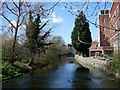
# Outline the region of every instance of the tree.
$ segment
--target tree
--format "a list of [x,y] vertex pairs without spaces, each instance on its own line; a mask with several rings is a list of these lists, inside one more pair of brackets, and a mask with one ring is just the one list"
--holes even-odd
[[52,42],[56,44],[63,45],[64,45],[64,41],[62,37],[60,36],[56,36],[52,38]]
[[29,15],[29,20],[27,25],[26,26],[26,32],[27,42],[29,43],[27,43],[29,50],[31,54],[31,56],[30,60],[28,64],[29,64],[34,61],[35,61],[36,54],[38,53],[41,54],[39,53],[44,52],[45,48],[46,45],[50,45],[50,43],[46,43],[45,40],[49,35],[51,30],[53,29],[50,29],[47,31],[42,35],[40,35],[41,30],[43,30],[43,28],[47,25],[48,21],[47,21],[43,24],[41,25],[40,15],[38,14],[37,13],[35,18],[33,18],[32,13],[30,10]]
[[89,24],[86,20],[86,18],[83,12],[81,11],[79,15],[77,17],[75,21],[75,27],[73,29],[71,37],[73,46],[77,52],[79,52],[83,54],[84,55],[89,56],[89,48],[91,45],[92,40],[91,35],[90,29],[89,28]]
[[[11,57],[9,61],[9,63],[13,64],[14,62],[15,52],[17,39],[17,35],[19,27],[21,27],[21,26],[23,23],[24,19],[27,14],[28,13],[23,13],[22,10],[23,12],[22,8],[23,10],[23,4],[25,3],[21,2],[22,1],[20,0],[21,1],[17,3],[17,5],[13,0],[10,4],[10,2],[3,2],[2,5],[1,9],[3,10],[0,14],[11,26],[12,32],[14,28],[14,37],[12,46],[12,50]],[[9,16],[8,13],[11,13],[15,18],[16,16],[16,25],[13,24],[11,20],[8,16]],[[10,7],[11,4],[12,7]]]
[[[11,2],[7,2],[5,1],[1,3],[0,11],[1,9],[2,11],[0,12],[0,16],[2,16],[3,23],[5,21],[7,21],[7,23],[5,22],[2,27],[4,26],[5,27],[9,30],[7,31],[11,31],[13,35],[12,50],[12,52],[8,61],[10,62],[3,68],[5,68],[10,64],[12,64],[13,65],[15,60],[15,56],[16,58],[15,54],[17,50],[16,49],[16,45],[18,37],[19,30],[20,30],[23,25],[25,25],[26,21],[27,23],[28,17],[27,17],[30,9],[33,13],[37,14],[39,13],[42,18],[46,18],[54,11],[51,9],[55,9],[54,8],[59,2],[56,3],[56,4],[49,8],[44,9],[43,7],[46,6],[42,3],[39,3],[25,2],[22,0],[18,0],[18,2],[16,2],[13,0]],[[9,24],[10,28],[7,28]],[[4,31],[6,31],[5,28]],[[14,24],[13,22],[14,20]]]

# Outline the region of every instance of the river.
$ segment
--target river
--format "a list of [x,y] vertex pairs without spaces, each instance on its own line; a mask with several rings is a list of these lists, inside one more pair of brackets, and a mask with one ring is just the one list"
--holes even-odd
[[2,84],[2,88],[4,89],[8,88],[12,88],[12,90],[15,88],[47,88],[120,88],[120,80],[112,76],[109,76],[104,73],[101,71],[96,69],[89,71],[78,71],[77,68],[81,66],[75,63],[70,63],[66,62],[58,67],[59,68],[54,69],[44,70],[37,70],[27,73],[24,74],[15,78],[11,79],[6,82]]

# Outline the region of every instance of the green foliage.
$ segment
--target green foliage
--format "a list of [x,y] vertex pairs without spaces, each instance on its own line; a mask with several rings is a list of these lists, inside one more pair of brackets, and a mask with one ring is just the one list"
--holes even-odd
[[[2,72],[3,75],[7,75],[10,76],[16,74],[16,70],[15,72],[16,69],[17,68],[11,65],[8,65]],[[4,65],[7,64],[6,62]]]
[[[28,69],[27,68],[27,65],[24,63],[17,61],[15,61],[13,66],[12,64],[11,66],[11,64],[6,67],[2,72],[3,77],[6,76],[4,77],[11,76],[16,75],[16,74],[24,72],[24,70]],[[9,63],[5,63],[4,62],[3,67],[8,64]]]
[[54,64],[55,65],[59,64],[61,62],[60,60],[61,56],[60,58],[61,53],[64,53],[65,50],[63,41],[61,37],[56,39],[54,42],[54,40],[50,41],[55,44],[51,45],[48,43],[46,43],[46,39],[48,38],[50,33],[51,33],[51,29],[50,29],[42,34],[41,35],[41,31],[47,24],[47,22],[46,22],[43,24],[41,24],[40,17],[39,15],[33,18],[32,15],[32,13],[30,13],[29,16],[29,20],[26,27],[26,36],[27,40],[23,43],[21,44],[16,41],[15,56],[15,60],[13,65],[9,64],[9,65],[8,64],[11,57],[12,49],[13,38],[10,39],[5,41],[4,42],[2,45],[2,60],[3,64],[0,67],[1,68],[5,67],[7,64],[8,66],[5,68],[4,69],[2,73],[2,77],[5,78],[9,76],[15,75],[24,72],[28,67],[28,63],[30,59],[31,61],[31,57],[34,57],[33,60],[35,59],[41,68],[45,66]]
[[105,53],[104,55],[103,53],[103,57],[107,59],[109,58],[109,55]]
[[[36,51],[37,45],[36,47],[37,43],[37,39],[39,32],[38,31],[39,29],[36,24],[37,24],[37,21],[36,19],[35,21],[36,23],[34,23],[33,19],[32,14],[33,13],[29,12],[29,20],[26,30],[26,35],[28,42],[28,47],[31,53],[36,53]],[[38,22],[39,22],[39,21],[38,20]]]
[[2,68],[2,64],[0,62],[0,70]]
[[40,68],[41,67],[47,65],[57,66],[62,60],[61,57],[61,53],[66,53],[67,49],[65,48],[64,43],[61,37],[53,37],[52,41],[54,44],[47,47],[47,49],[45,53],[41,53],[41,54],[38,60],[40,61],[38,61],[39,63]]
[[84,42],[91,43],[92,42],[91,33],[89,29],[89,23],[87,21],[85,16],[82,11],[81,11],[77,18],[76,17],[75,23],[75,27],[73,29],[71,37],[72,41],[72,44],[76,51],[79,52],[80,52],[87,55],[87,57],[89,53],[88,48],[92,45],[90,44],[86,44],[79,41],[78,38],[78,36],[80,40]]
[[109,64],[108,69],[111,71],[116,73],[117,71],[120,75],[120,52],[119,54],[115,53],[113,56],[113,59],[111,63]]
[[54,65],[58,65],[61,61],[60,57],[61,59],[60,55],[61,53],[60,49],[59,49],[54,45],[51,46],[49,46],[48,49],[47,49],[45,54],[42,53],[40,56],[40,58],[38,62],[39,62],[39,66],[40,66],[43,67],[41,66]]
[[0,76],[0,80],[2,80],[3,75],[1,73]]
[[33,19],[32,12],[30,12],[29,15],[29,21],[27,25],[26,31],[26,35],[28,43],[27,44],[31,54],[33,55],[31,56],[35,56],[38,52],[40,55],[41,52],[45,52],[46,48],[46,45],[45,40],[49,35],[51,31],[51,29],[50,29],[47,31],[42,35],[41,36],[41,31],[47,24],[47,22],[46,22],[43,24],[41,24],[40,16],[38,13],[37,16],[34,18]]
[[12,41],[10,40],[8,41],[6,41],[6,42],[2,44],[2,62],[7,61],[9,60],[7,59],[9,59],[12,52]]
[[27,64],[17,61],[13,63],[15,64],[13,65],[15,65],[22,69],[25,69],[29,66]]
[[[23,44],[16,43],[16,47],[15,56],[15,61],[18,61],[16,60],[21,61],[27,63],[29,59],[28,56],[29,58],[30,54],[29,49],[25,46],[27,45]],[[12,50],[12,39],[11,39],[3,43],[2,44],[2,63],[9,62],[11,56]]]

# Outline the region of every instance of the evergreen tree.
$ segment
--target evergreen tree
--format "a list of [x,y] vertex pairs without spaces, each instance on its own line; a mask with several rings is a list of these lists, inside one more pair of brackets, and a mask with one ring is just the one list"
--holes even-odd
[[[26,32],[27,41],[28,43],[27,44],[30,51],[30,53],[35,54],[36,52],[36,48],[37,48],[36,43],[37,41],[36,42],[37,38],[36,40],[37,36],[37,34],[35,35],[36,30],[35,32],[36,29],[35,28],[35,24],[33,20],[32,14],[33,13],[29,12],[29,20],[27,25]],[[39,30],[39,29],[38,28],[38,30]]]
[[82,10],[76,19],[75,22],[75,27],[74,27],[71,35],[72,43],[72,44],[76,51],[83,54],[84,55],[89,56],[89,48],[91,45],[92,40],[91,35],[91,33],[89,27],[89,23],[88,23],[84,14]]
[[41,25],[40,15],[38,13],[35,18],[33,18],[32,13],[33,12],[29,12],[29,19],[28,23],[26,27],[26,33],[27,41],[27,45],[31,54],[31,57],[29,63],[33,62],[34,60],[35,62],[35,58],[37,53],[40,54],[41,52],[45,52],[46,48],[46,45],[49,45],[51,43],[46,43],[45,40],[49,35],[51,30],[52,29],[50,29],[43,34],[45,35],[40,35],[40,31],[47,25],[47,22],[45,22],[45,23]]

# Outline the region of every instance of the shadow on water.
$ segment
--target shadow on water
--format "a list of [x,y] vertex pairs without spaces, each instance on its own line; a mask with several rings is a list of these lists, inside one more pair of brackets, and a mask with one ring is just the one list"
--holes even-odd
[[97,68],[93,68],[88,70],[86,68],[82,70],[81,67],[81,65],[79,65],[79,66],[76,70],[74,77],[74,81],[73,86],[76,88],[112,88],[119,89],[120,88],[119,84],[120,86],[120,79],[114,77],[109,75],[107,75]]
[[75,63],[68,63],[68,62],[61,65],[57,68],[52,70],[39,70],[33,71],[29,73],[23,74],[23,75],[16,78],[14,78],[5,83],[3,83],[3,88],[111,88],[116,87],[120,84],[117,83],[120,83],[120,80],[118,80],[114,78],[114,80],[110,80],[109,78],[111,78],[107,76],[101,72],[97,70],[81,70],[81,65],[79,65]]

